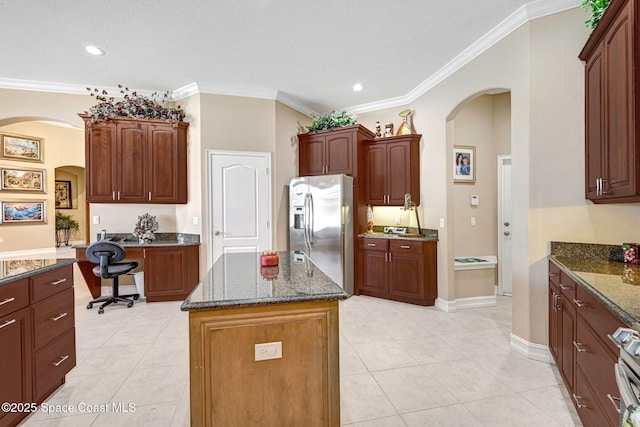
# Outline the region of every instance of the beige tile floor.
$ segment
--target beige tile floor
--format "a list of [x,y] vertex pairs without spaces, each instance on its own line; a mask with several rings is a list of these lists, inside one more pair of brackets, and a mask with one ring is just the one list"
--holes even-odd
[[[439,310],[366,297],[354,297],[340,303],[341,352],[341,417],[343,426],[510,426],[524,424],[531,426],[570,426],[581,425],[554,366],[524,358],[509,349],[511,307],[510,298],[499,297],[497,307],[445,313]],[[179,302],[157,303],[137,303],[131,310],[121,305],[107,308],[102,316],[84,307],[91,296],[76,269],[76,319],[77,365],[67,376],[67,382],[45,402],[49,405],[96,405],[95,411],[82,413],[38,412],[23,422],[24,426],[189,426],[189,415],[187,314],[179,310]],[[135,404],[135,412],[100,412],[100,405],[110,405],[114,402]]]

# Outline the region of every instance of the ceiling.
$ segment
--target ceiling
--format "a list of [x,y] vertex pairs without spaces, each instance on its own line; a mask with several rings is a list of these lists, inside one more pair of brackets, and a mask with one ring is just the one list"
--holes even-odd
[[[320,112],[348,107],[353,111],[365,111],[379,105],[400,105],[409,101],[412,95],[484,49],[529,19],[579,6],[581,0],[444,0],[194,0],[181,2],[173,0],[102,0],[68,1],[0,0],[0,87],[78,92],[87,87],[112,88],[121,83],[135,90],[218,93],[279,99],[303,112]],[[91,56],[84,51],[85,45],[96,45],[107,53],[103,56]],[[359,81],[366,87],[362,92],[354,92],[351,87]]]

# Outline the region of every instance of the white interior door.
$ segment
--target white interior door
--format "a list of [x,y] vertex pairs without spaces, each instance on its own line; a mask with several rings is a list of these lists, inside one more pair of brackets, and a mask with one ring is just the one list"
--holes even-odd
[[511,160],[511,156],[498,156],[498,293],[502,295],[512,295],[512,229],[511,174],[512,169]]
[[271,184],[270,169],[271,157],[269,153],[219,151],[208,151],[209,161],[209,241],[211,246],[210,267],[221,254],[231,252],[253,252],[271,249]]

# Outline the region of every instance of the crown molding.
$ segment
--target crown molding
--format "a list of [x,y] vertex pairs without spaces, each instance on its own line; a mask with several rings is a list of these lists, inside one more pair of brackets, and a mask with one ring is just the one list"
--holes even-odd
[[[571,9],[580,6],[581,0],[537,0],[524,5],[475,42],[452,60],[405,95],[395,97],[349,107],[343,109],[356,114],[407,105],[414,101],[457,71],[524,24],[532,20]],[[224,95],[276,100],[308,116],[312,116],[317,113],[313,108],[275,89],[232,85],[205,83],[200,84],[193,82],[172,91],[172,99],[177,101],[199,93]],[[0,79],[0,88],[7,89],[73,94],[88,94],[87,85],[8,79]],[[109,96],[117,97],[121,89],[115,88],[101,88],[108,92]],[[137,90],[139,94],[149,97],[154,91]]]
[[581,2],[577,0],[539,0],[524,5],[510,15],[444,66],[405,95],[365,104],[348,107],[344,109],[354,113],[361,113],[406,105],[414,101],[500,41],[526,23],[532,20],[568,10],[580,6]]

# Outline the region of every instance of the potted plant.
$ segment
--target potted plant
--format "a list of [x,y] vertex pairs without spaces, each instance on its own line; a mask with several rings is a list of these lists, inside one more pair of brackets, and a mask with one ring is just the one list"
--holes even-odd
[[123,100],[116,101],[114,97],[108,97],[107,91],[94,88],[87,88],[91,95],[97,99],[99,103],[91,107],[86,113],[92,116],[90,123],[94,123],[120,117],[127,117],[139,119],[148,119],[163,120],[173,123],[183,121],[185,117],[185,113],[180,106],[172,107],[167,105],[172,99],[172,93],[168,91],[161,95],[157,92],[153,93],[148,97],[143,96],[134,91],[130,92],[129,88],[118,85]]
[[591,9],[592,14],[589,18],[585,23],[588,28],[594,29],[603,15],[606,9],[610,2],[610,0],[584,0],[582,3],[582,8],[586,10]]
[[307,127],[309,132],[315,132],[349,126],[357,124],[357,120],[356,116],[345,111],[340,112],[332,111],[321,115],[313,115],[314,121],[311,125]]
[[69,246],[69,241],[71,230],[79,230],[79,224],[71,215],[65,214],[59,211],[56,211],[55,221],[56,237],[56,247],[60,247],[60,245],[64,243],[65,246]]

